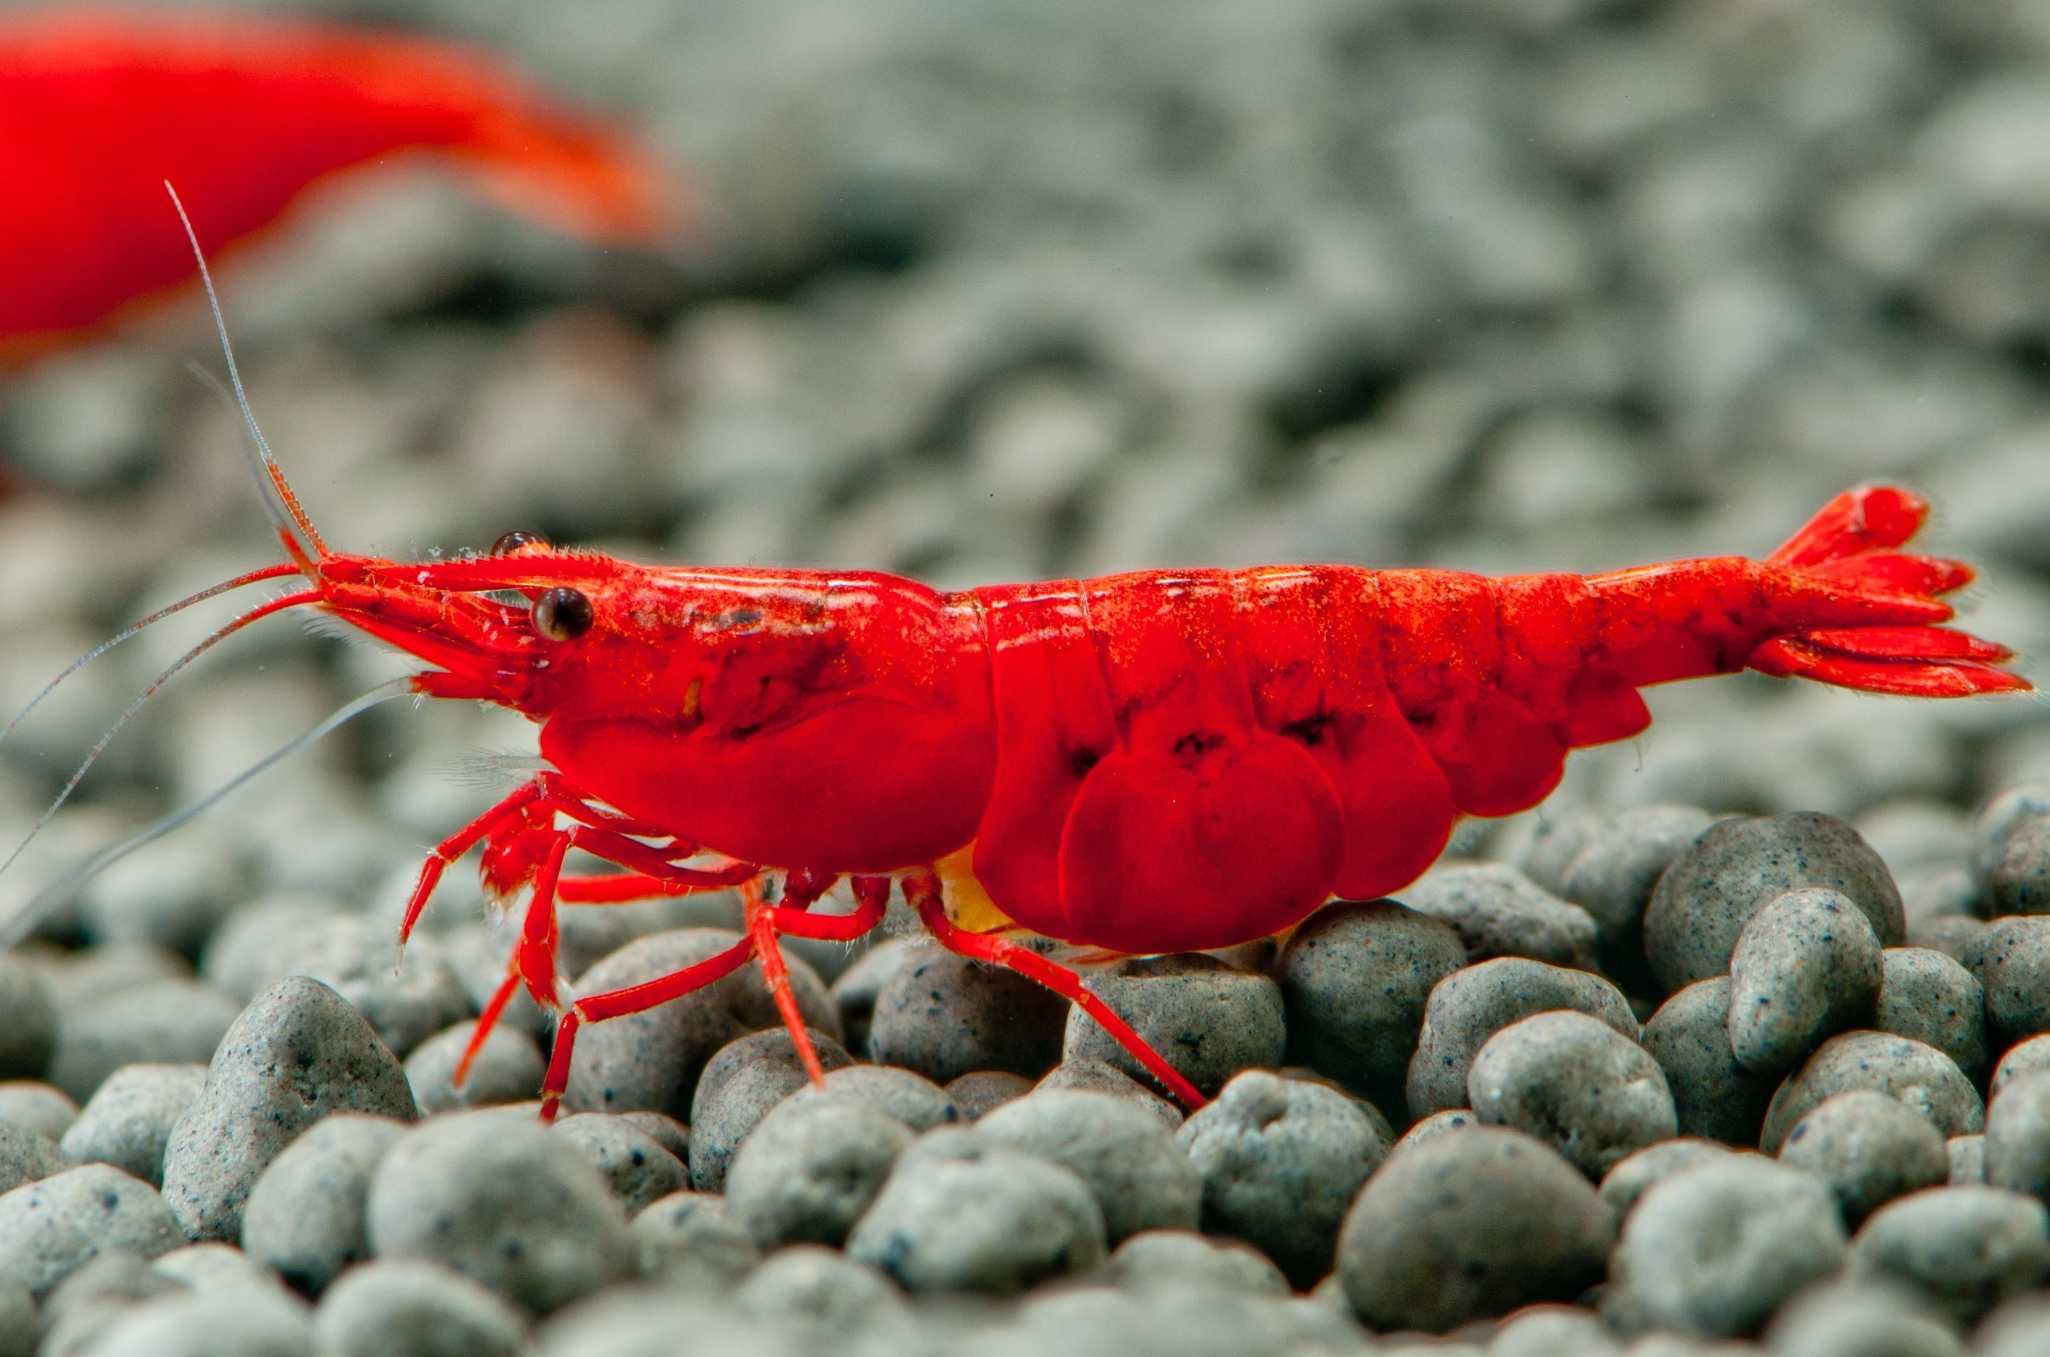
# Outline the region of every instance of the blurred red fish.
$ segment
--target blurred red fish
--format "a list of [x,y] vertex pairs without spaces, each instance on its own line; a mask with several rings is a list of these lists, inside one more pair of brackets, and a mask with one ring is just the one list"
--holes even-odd
[[139,302],[194,283],[190,252],[163,199],[162,181],[175,183],[213,249],[223,252],[274,222],[308,187],[413,151],[442,154],[514,211],[608,243],[652,245],[676,228],[672,189],[661,169],[617,130],[548,102],[524,81],[479,52],[446,42],[332,25],[234,16],[151,16],[66,10],[0,21],[0,182],[8,189],[0,220],[0,362],[27,357],[88,335]]

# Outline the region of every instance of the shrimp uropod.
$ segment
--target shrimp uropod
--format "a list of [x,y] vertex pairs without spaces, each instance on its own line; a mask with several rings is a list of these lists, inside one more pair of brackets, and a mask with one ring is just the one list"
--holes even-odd
[[[1018,931],[1117,953],[1220,948],[1284,932],[1336,894],[1366,899],[1396,891],[1434,862],[1460,816],[1500,816],[1538,803],[1557,784],[1568,750],[1628,737],[1650,722],[1640,688],[1747,668],[1876,692],[1943,698],[2028,689],[2005,648],[1949,628],[1946,596],[1973,577],[1964,563],[1902,551],[1928,510],[1909,490],[1871,485],[1839,494],[1771,555],[1682,560],[1606,573],[1486,577],[1454,571],[1321,565],[1163,571],[942,592],[888,573],[642,565],[510,533],[486,556],[401,562],[328,548],[249,421],[261,486],[287,560],[251,578],[297,574],[299,588],[263,611],[314,607],[408,653],[426,666],[406,686],[425,697],[478,699],[517,710],[538,725],[542,770],[439,844],[421,866],[400,930],[409,935],[446,867],[481,844],[484,885],[499,897],[525,893],[518,938],[470,1053],[520,989],[557,1017],[542,1116],[557,1112],[581,1026],[655,1007],[758,962],[812,1080],[823,1078],[775,943],[780,936],[852,940],[873,930],[897,890],[944,948],[1025,974],[1081,1006],[1187,1106],[1204,1096],[1068,968],[1016,940]],[[620,989],[568,998],[556,974],[557,908],[739,887],[746,925],[740,941],[706,961]],[[612,875],[565,875],[571,848],[619,867]],[[812,909],[842,879],[856,902],[847,915]]]

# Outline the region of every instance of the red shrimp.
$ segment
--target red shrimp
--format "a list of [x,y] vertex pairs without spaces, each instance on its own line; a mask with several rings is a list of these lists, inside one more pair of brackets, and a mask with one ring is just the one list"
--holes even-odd
[[[776,944],[779,936],[855,940],[879,924],[894,886],[944,948],[1027,975],[1083,1008],[1185,1105],[1204,1096],[1067,967],[1015,940],[1018,931],[1121,954],[1220,948],[1285,932],[1335,895],[1369,899],[1397,891],[1434,862],[1461,816],[1501,816],[1537,804],[1558,783],[1568,750],[1633,736],[1649,723],[1644,686],[1748,669],[1876,692],[1943,698],[2028,690],[2007,649],[1943,625],[1972,570],[1962,562],[1902,551],[1928,510],[1909,490],[1873,485],[1842,493],[1769,556],[1697,558],[1605,573],[1488,577],[1456,571],[1320,565],[1156,571],[948,592],[880,572],[641,565],[511,532],[485,556],[404,562],[331,550],[300,506],[249,418],[266,501],[288,560],[210,589],[297,575],[302,586],[249,612],[193,651],[264,615],[311,606],[424,662],[403,691],[502,704],[537,723],[544,769],[438,846],[422,865],[400,932],[409,935],[444,869],[480,843],[484,884],[498,899],[526,892],[519,938],[469,1053],[520,989],[559,1017],[542,1093],[544,1117],[559,1107],[580,1026],[654,1008],[757,961],[812,1080],[823,1078]],[[624,988],[573,997],[557,976],[556,908],[739,886],[745,935],[721,955]],[[619,874],[564,875],[572,848],[619,867]],[[844,877],[855,902],[851,914],[811,908]]]
[[650,245],[674,230],[679,206],[662,170],[614,129],[556,107],[481,52],[414,36],[244,14],[152,16],[64,9],[0,20],[0,178],[9,188],[9,209],[0,215],[0,361],[25,359],[92,334],[131,307],[190,284],[190,259],[176,225],[159,214],[158,184],[168,176],[229,246],[267,227],[312,186],[408,152],[439,153],[517,211],[611,243]]

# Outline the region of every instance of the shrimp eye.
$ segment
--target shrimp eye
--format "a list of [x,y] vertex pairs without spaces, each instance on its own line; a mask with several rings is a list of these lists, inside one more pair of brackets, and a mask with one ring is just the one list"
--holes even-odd
[[489,554],[495,557],[511,555],[529,546],[545,547],[549,545],[547,538],[538,533],[521,530],[513,530],[505,533],[496,540]]
[[550,640],[561,642],[572,640],[588,631],[594,620],[593,608],[587,596],[576,589],[565,587],[554,587],[541,594],[533,605],[532,618],[536,631]]

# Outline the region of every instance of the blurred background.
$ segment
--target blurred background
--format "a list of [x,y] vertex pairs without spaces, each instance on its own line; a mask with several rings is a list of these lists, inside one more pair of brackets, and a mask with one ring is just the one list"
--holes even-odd
[[[515,527],[652,561],[885,567],[948,585],[1164,565],[1300,560],[1586,570],[1690,554],[1767,551],[1838,489],[1897,478],[1937,501],[1931,545],[1985,567],[1968,601],[1971,628],[2039,656],[2050,647],[2050,2],[1735,0],[961,0],[597,0],[266,5],[471,41],[644,142],[689,190],[690,220],[660,249],[603,248],[503,213],[431,163],[404,161],[326,187],[220,270],[224,302],[256,411],[315,521],[336,546],[403,558],[480,548]],[[274,558],[231,415],[183,366],[219,362],[194,296],[135,325],[0,376],[0,708],[12,713],[73,656],[160,603]],[[1866,697],[1749,677],[1658,691],[1648,735],[1577,759],[1553,805],[1684,800],[1720,811],[1807,808],[1853,815],[1900,870],[1964,849],[1964,816],[1992,789],[2050,773],[2050,708],[2031,698],[1948,705]],[[196,912],[264,890],[393,912],[420,851],[494,799],[477,751],[532,752],[524,722],[463,706],[386,707],[96,883],[84,902],[87,935],[119,937],[137,893],[183,892]],[[144,710],[0,888],[7,902],[125,827],[196,796],[401,665],[280,620],[231,639]],[[148,678],[235,606],[160,627],[80,674],[0,747],[1,854]],[[468,870],[452,876],[438,911],[467,918]]]

